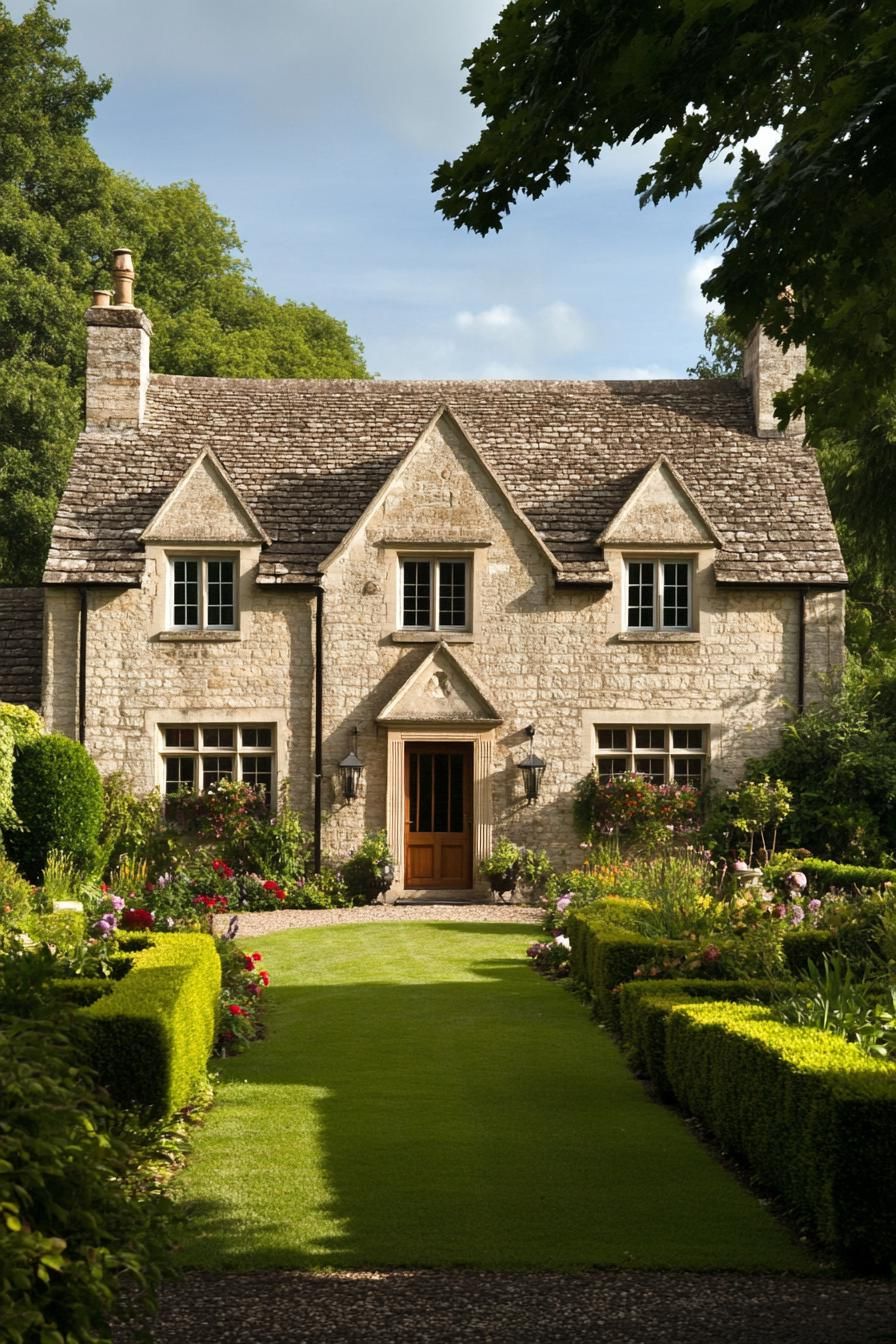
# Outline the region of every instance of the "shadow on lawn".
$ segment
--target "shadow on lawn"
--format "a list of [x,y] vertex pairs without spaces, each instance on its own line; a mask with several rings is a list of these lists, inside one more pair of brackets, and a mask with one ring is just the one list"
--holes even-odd
[[[252,1190],[272,1190],[296,1215],[288,1238],[265,1218],[264,1200],[248,1217],[250,1265],[323,1268],[467,1265],[488,1268],[569,1268],[603,1264],[751,1268],[809,1268],[764,1210],[711,1161],[673,1115],[647,1101],[613,1045],[591,1024],[578,1004],[516,957],[475,962],[477,979],[415,984],[275,985],[269,990],[270,1038],[238,1061],[238,1073],[255,1093],[248,1103],[269,1114],[257,1131],[260,1150],[245,1165]],[[227,1267],[240,1265],[239,1226],[228,1206],[197,1202],[193,1207],[195,1244],[203,1260],[216,1249]],[[325,1207],[310,1207],[305,1156],[290,1137],[309,1128],[320,1138],[329,1198]],[[267,1084],[288,1090],[264,1102]]]

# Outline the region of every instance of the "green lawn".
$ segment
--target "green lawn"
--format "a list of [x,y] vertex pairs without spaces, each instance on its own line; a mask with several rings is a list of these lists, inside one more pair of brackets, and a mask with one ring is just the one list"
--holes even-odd
[[277,933],[245,945],[263,952],[271,977],[267,1040],[222,1066],[223,1082],[178,1189],[192,1203],[183,1260],[190,1265],[235,1269],[283,1267],[322,1269],[411,1266],[576,1269],[594,1266],[813,1271],[812,1262],[768,1212],[708,1155],[671,1111],[649,1101],[612,1042],[571,993],[533,973],[521,955],[535,930],[517,924],[373,923]]

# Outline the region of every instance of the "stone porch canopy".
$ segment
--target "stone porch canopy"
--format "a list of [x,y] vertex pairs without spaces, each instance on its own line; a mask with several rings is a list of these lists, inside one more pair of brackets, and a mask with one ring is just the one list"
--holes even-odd
[[[201,457],[217,463],[263,537],[258,582],[267,585],[315,585],[327,557],[336,549],[442,407],[452,415],[557,563],[556,583],[605,587],[611,582],[602,549],[633,495],[659,473],[675,483],[715,547],[715,578],[722,584],[843,586],[847,578],[813,452],[798,433],[774,434],[756,423],[753,386],[746,380],[596,381],[390,381],[250,380],[151,375],[148,370],[149,322],[137,308],[98,306],[88,312],[88,425],[80,438],[57,518],[44,579],[48,584],[140,584],[144,563],[143,536],[172,493]],[[133,394],[124,414],[91,413],[91,362],[99,379],[105,338],[114,339],[117,365]]]

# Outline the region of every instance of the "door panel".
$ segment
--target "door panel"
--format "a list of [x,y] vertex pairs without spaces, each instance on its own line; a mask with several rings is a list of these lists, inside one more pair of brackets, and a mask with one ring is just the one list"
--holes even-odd
[[405,866],[407,886],[465,888],[472,887],[472,744],[434,744],[407,744],[405,762]]

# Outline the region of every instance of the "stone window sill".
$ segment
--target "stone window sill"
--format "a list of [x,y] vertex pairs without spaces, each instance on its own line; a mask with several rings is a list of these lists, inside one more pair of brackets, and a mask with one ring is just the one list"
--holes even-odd
[[393,643],[404,644],[425,644],[430,643],[463,644],[473,644],[475,635],[470,631],[424,631],[398,630],[391,633],[391,639]]
[[693,631],[683,632],[661,631],[622,631],[617,636],[617,641],[625,643],[692,643],[700,641],[700,633]]
[[227,642],[235,642],[241,640],[241,632],[237,630],[174,630],[160,632],[157,637],[160,642],[212,643]]

